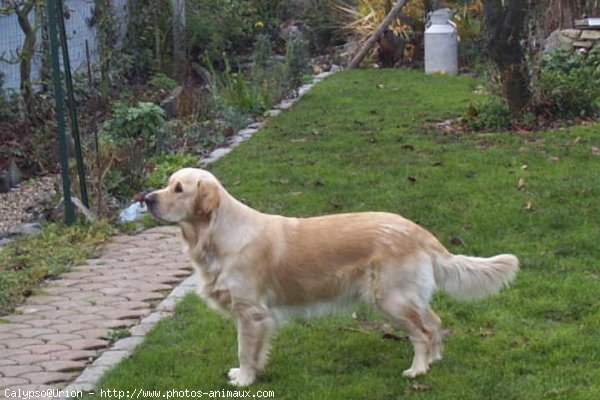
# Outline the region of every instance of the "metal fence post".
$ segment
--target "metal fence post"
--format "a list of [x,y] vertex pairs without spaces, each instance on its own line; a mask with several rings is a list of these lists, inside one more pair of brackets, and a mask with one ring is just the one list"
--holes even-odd
[[76,105],[72,80],[68,46],[68,42],[62,10],[63,10],[63,0],[56,0],[57,10],[58,10],[57,19],[60,34],[63,59],[63,66],[65,77],[68,104],[71,126],[71,133],[73,137],[75,146],[75,154],[78,172],[81,199],[85,207],[89,208],[89,204],[85,176],[85,169],[83,160]]
[[65,213],[64,220],[67,225],[71,225],[75,221],[74,206],[71,200],[71,195],[69,171],[68,149],[66,140],[62,84],[58,51],[57,13],[56,0],[47,0],[47,9],[51,57],[53,76],[56,118],[57,122],[57,130],[59,146],[62,181]]

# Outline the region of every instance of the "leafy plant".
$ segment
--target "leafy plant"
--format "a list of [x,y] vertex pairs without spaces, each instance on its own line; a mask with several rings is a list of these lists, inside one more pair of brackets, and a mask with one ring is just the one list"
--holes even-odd
[[105,339],[111,343],[113,343],[123,338],[130,337],[131,335],[130,329],[122,328],[121,329],[117,329],[111,330],[104,336]]
[[113,110],[113,116],[103,123],[100,134],[99,147],[95,164],[100,166],[92,178],[101,182],[104,189],[116,195],[128,196],[140,189],[145,172],[148,158],[157,152],[157,145],[162,139],[162,134],[165,121],[165,111],[153,103],[139,102],[136,107],[128,107],[123,103],[116,103]]
[[212,100],[212,108],[219,111],[234,107],[239,113],[248,114],[261,114],[268,106],[267,102],[258,85],[255,84],[241,72],[234,72],[231,67],[229,60],[224,58],[225,71],[219,72],[213,67],[209,59],[205,57],[206,64],[210,66],[211,72],[213,79],[211,90]]
[[478,130],[504,130],[510,128],[511,118],[511,114],[506,103],[501,99],[497,97],[491,97],[482,104],[476,105],[471,103],[468,107],[463,120],[473,129]]
[[148,83],[152,88],[166,91],[170,91],[176,88],[178,84],[175,80],[162,73],[156,73]]
[[109,137],[118,143],[135,143],[145,152],[152,152],[155,148],[159,136],[165,120],[165,111],[155,104],[146,102],[139,102],[135,107],[129,107],[123,103],[117,102],[113,108],[113,113],[112,117],[105,121],[102,126],[101,133]]
[[558,50],[545,56],[543,60],[539,80],[545,106],[550,107],[550,112],[561,118],[568,118],[584,116],[591,117],[596,116],[600,108],[600,49],[596,48],[588,54]]

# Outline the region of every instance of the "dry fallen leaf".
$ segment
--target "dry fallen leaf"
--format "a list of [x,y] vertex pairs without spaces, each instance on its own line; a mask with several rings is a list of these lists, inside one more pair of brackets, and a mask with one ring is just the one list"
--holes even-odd
[[518,182],[517,189],[520,190],[524,188],[526,186],[524,178],[520,178]]
[[377,88],[382,89],[384,89],[384,85],[383,84],[379,84],[378,83]]
[[523,209],[526,211],[532,212],[535,211],[535,210],[531,202],[528,202],[523,205]]
[[230,127],[226,129],[225,129],[223,133],[224,136],[227,137],[232,137],[235,133],[234,129]]
[[11,271],[17,271],[21,270],[25,268],[23,264],[17,263],[15,263],[8,266],[7,269]]
[[555,163],[559,161],[560,159],[561,158],[554,156],[552,156],[548,158],[548,161],[552,163]]
[[523,164],[525,165],[522,165],[521,169],[526,170],[528,169],[528,164]]
[[600,148],[595,146],[593,146],[591,147],[592,153],[592,155],[596,156],[600,156]]
[[458,236],[453,236],[450,241],[452,245],[463,247],[467,247],[465,242],[462,238]]
[[481,328],[479,332],[479,336],[482,337],[490,337],[494,336],[495,332],[493,330],[489,329]]

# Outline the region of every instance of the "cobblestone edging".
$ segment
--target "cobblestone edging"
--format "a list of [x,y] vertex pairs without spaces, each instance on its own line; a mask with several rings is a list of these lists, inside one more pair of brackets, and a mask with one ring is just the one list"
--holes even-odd
[[[158,227],[134,236],[121,236],[113,238],[104,248],[101,257],[89,260],[42,288],[42,294],[29,297],[24,305],[17,309],[19,314],[0,317],[5,323],[0,323],[0,400],[4,398],[5,390],[16,391],[59,389],[67,393],[81,391],[85,393],[93,390],[104,373],[132,354],[135,348],[158,321],[172,314],[175,306],[182,297],[196,289],[196,281],[192,275],[188,255],[182,252],[177,227]],[[226,147],[217,149],[200,161],[204,165],[215,162],[261,129],[265,123],[254,123],[242,130],[230,140]],[[318,74],[311,83],[301,87],[297,98],[285,100],[266,113],[270,117],[288,109],[316,84],[341,69],[334,67],[332,71]],[[117,340],[112,346],[105,338],[111,329],[129,328],[131,336]],[[165,298],[165,291],[171,291]]]

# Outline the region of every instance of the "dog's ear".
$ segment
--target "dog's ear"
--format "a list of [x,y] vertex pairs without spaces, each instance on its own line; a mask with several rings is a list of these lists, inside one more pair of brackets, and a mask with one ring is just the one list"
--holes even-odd
[[202,180],[200,180],[197,185],[196,210],[197,215],[201,216],[205,216],[209,214],[218,207],[220,201],[218,188],[215,183]]

